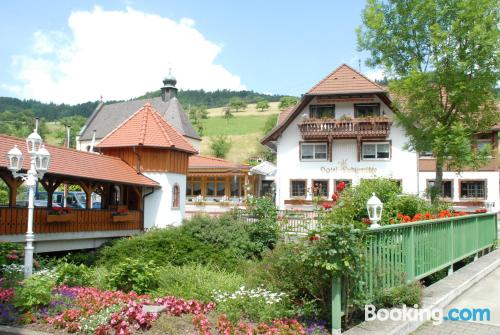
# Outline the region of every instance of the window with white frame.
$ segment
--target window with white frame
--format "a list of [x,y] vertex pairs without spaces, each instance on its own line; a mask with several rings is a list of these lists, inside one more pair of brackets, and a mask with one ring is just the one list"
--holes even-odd
[[389,160],[390,158],[390,142],[366,142],[362,144],[362,158],[365,160],[374,160],[372,159]]
[[460,184],[460,198],[464,198],[485,199],[486,197],[486,181],[484,180],[469,180],[467,181],[461,181]]
[[301,143],[300,152],[300,158],[301,160],[310,161],[323,161],[327,159],[327,144],[325,143]]

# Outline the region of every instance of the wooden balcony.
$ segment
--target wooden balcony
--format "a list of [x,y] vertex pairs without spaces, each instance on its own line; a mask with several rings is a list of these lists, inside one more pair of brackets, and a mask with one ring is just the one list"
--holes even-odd
[[[35,252],[46,252],[93,248],[98,247],[109,239],[133,235],[142,231],[142,225],[143,215],[141,211],[129,211],[126,215],[127,219],[116,222],[113,210],[107,209],[99,210],[73,209],[70,215],[53,215],[59,220],[49,220],[48,209],[44,208],[35,208],[34,213]],[[0,207],[0,241],[9,242],[23,242],[27,227],[28,209],[19,207]],[[126,217],[123,214],[120,218]]]
[[378,118],[342,120],[330,119],[311,119],[304,121],[298,125],[302,138],[306,140],[345,138],[386,138],[389,134],[392,123],[390,119],[383,117]]

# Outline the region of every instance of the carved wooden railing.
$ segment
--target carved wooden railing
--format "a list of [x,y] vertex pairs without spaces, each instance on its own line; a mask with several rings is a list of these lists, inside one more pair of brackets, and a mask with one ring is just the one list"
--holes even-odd
[[367,138],[375,138],[388,137],[392,123],[390,119],[381,117],[380,118],[360,119],[343,120],[327,119],[311,119],[304,121],[298,125],[303,139],[316,139],[332,137],[333,138],[354,138],[358,137]]
[[[47,208],[35,208],[34,215],[34,233],[64,233],[100,231],[127,230],[134,230],[141,229],[142,225],[142,212],[138,211],[129,211],[127,215],[128,220],[124,222],[113,222],[113,210],[101,210],[95,209],[91,210],[79,209],[73,209],[67,219],[62,222],[47,222],[48,212]],[[0,207],[0,235],[7,235],[22,234],[26,233],[28,212],[28,208],[12,207]]]

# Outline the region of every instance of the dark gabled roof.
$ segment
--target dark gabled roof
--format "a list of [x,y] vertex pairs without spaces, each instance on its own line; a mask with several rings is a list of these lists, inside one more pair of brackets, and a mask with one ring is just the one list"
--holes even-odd
[[109,104],[100,104],[88,120],[80,136],[80,140],[91,140],[93,135],[93,130],[96,130],[96,139],[102,139],[147,103],[150,103],[157,112],[182,135],[191,138],[201,140],[200,136],[196,132],[176,96],[165,102],[160,97],[136,100]]

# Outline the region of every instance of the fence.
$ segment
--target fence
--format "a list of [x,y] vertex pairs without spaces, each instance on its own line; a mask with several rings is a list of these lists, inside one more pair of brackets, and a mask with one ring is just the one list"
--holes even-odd
[[[458,261],[493,246],[497,239],[497,213],[485,213],[458,217],[384,226],[367,231],[366,263],[364,277],[364,289],[369,295],[373,295],[377,290],[394,287],[403,283],[418,280],[436,272],[451,266]],[[340,333],[342,310],[342,287],[340,278],[334,278],[332,285],[332,332]]]
[[[313,211],[284,210],[277,210],[277,221],[282,232],[288,234],[295,234],[302,235],[306,234],[310,231],[319,228],[319,222],[317,216],[317,212]],[[256,219],[252,216],[245,210],[239,210],[238,213],[239,217],[246,220],[248,222],[255,222]]]

